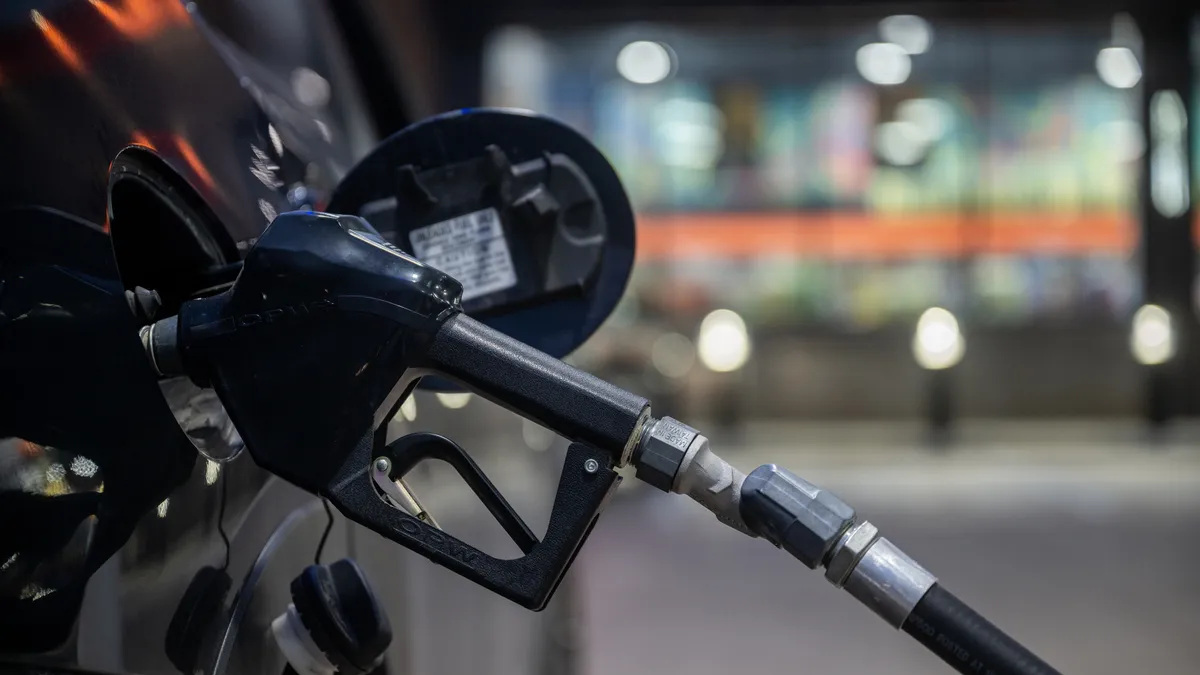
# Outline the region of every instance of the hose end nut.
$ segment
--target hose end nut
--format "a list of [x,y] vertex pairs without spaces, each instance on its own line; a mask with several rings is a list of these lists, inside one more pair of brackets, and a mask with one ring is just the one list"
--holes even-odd
[[849,528],[835,547],[826,566],[825,578],[838,588],[842,587],[855,567],[869,548],[879,537],[879,529],[868,521],[864,521]]
[[651,420],[647,425],[633,458],[637,478],[665,492],[671,492],[676,474],[693,442],[699,435],[698,431],[671,418],[665,417],[658,420]]
[[768,464],[759,467],[749,474],[743,483],[741,497],[741,511],[746,522],[755,532],[791,554],[811,569],[815,569],[824,564],[834,547],[841,539],[844,533],[855,521],[855,510],[829,491],[820,488],[773,464]]

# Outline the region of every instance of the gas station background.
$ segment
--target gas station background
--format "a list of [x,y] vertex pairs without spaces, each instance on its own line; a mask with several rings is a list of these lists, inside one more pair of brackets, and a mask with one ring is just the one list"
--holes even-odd
[[[748,10],[742,20],[615,23],[557,21],[500,27],[483,47],[483,104],[544,110],[593,137],[618,169],[639,214],[638,266],[624,310],[578,358],[615,373],[640,361],[658,366],[626,375],[654,394],[695,391],[707,377],[700,324],[713,310],[728,310],[745,327],[746,371],[733,386],[758,414],[791,417],[921,416],[926,388],[909,343],[918,320],[929,308],[947,309],[965,345],[952,388],[958,411],[969,416],[1143,414],[1147,368],[1175,357],[1196,303],[1159,314],[1146,296],[1141,207],[1200,226],[1191,215],[1187,157],[1200,156],[1200,136],[1189,132],[1186,108],[1197,106],[1196,90],[1163,92],[1143,115],[1142,34],[1130,15],[1048,22],[941,20],[902,13],[869,20],[798,11],[789,21]],[[1138,175],[1151,162],[1156,169],[1142,204]],[[688,366],[688,342],[699,357]],[[821,382],[807,394],[804,382]]]

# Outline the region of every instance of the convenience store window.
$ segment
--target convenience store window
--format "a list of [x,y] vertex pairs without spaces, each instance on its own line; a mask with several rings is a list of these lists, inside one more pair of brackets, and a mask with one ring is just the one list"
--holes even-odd
[[944,306],[972,324],[1021,325],[1036,321],[1123,321],[1137,302],[1135,191],[1141,136],[1120,22],[1043,26],[954,24],[902,15],[862,24],[745,23],[741,26],[601,26],[569,30],[510,28],[495,33],[488,55],[488,104],[528,107],[562,118],[594,139],[619,171],[639,215],[639,264],[692,290],[697,265],[711,270],[703,290],[711,305],[734,308],[752,325],[789,327],[819,326],[863,330],[912,321],[927,307]]

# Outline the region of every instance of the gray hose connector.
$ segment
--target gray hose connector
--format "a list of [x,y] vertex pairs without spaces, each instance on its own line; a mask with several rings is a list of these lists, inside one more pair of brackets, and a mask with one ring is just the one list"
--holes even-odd
[[691,443],[676,474],[671,490],[680,494],[685,494],[715,514],[719,521],[751,537],[757,536],[746,524],[741,513],[741,494],[745,475],[711,451],[708,438],[698,433]]
[[700,434],[694,439],[676,475],[672,488],[673,492],[687,495],[715,514],[719,521],[751,537],[758,537],[743,520],[741,509],[741,493],[745,475],[711,451],[708,439]]
[[811,569],[824,565],[847,529],[855,522],[855,510],[832,493],[819,487],[772,463],[754,469],[745,480],[742,490],[742,513],[753,531],[794,556]]
[[663,491],[687,495],[716,515],[719,521],[751,537],[757,536],[746,524],[741,513],[741,494],[744,475],[711,451],[708,439],[696,430],[672,418],[665,417],[660,419],[651,419],[644,427],[633,461],[639,479]]

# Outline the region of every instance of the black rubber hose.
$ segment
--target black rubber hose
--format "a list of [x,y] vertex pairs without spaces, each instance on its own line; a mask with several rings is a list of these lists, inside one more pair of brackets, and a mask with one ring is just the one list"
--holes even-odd
[[967,675],[1061,675],[1060,673],[981,616],[948,591],[935,583],[918,603],[903,625],[903,630],[960,673]]

